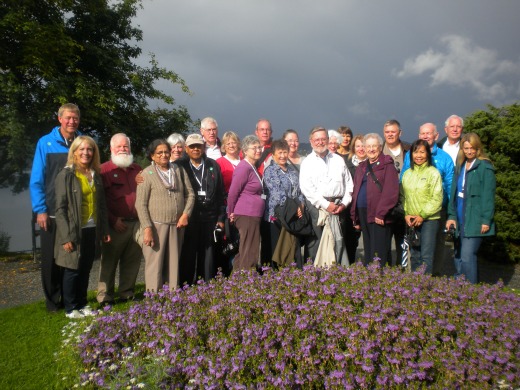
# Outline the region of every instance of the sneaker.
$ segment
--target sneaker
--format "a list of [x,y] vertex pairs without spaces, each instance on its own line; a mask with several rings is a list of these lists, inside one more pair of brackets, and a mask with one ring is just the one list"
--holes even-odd
[[98,312],[95,310],[93,310],[90,306],[86,306],[78,311],[78,312],[84,316],[93,316],[97,315]]
[[65,314],[67,318],[72,319],[79,319],[84,317],[85,315],[78,310],[74,310]]

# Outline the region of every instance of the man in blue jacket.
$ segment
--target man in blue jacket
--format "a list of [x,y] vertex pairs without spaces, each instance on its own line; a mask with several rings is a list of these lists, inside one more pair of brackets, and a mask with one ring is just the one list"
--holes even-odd
[[79,125],[80,117],[80,109],[74,104],[68,103],[61,106],[58,111],[58,120],[61,126],[56,126],[50,133],[40,138],[37,144],[32,167],[30,182],[30,190],[32,209],[36,216],[36,222],[39,226],[40,230],[41,260],[41,272],[43,289],[46,301],[46,307],[49,312],[55,312],[63,307],[61,285],[62,274],[60,267],[54,263],[54,245],[56,233],[55,212],[55,179],[60,170],[65,166],[70,145],[79,134],[77,130]]
[[[451,187],[454,171],[454,165],[452,159],[449,154],[437,146],[436,142],[439,136],[436,126],[432,123],[425,123],[419,127],[419,139],[425,140],[430,145],[433,165],[439,170],[442,179],[443,195],[443,200],[441,214],[433,264],[432,275],[440,275],[443,271],[445,255],[445,248],[443,232],[446,221],[448,200],[451,193]],[[410,154],[408,153],[405,157],[402,170],[399,178],[402,179],[404,172],[410,168]]]

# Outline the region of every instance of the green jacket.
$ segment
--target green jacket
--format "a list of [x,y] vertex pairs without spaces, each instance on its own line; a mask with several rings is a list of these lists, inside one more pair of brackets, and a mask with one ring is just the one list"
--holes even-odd
[[[56,236],[54,252],[56,264],[60,266],[72,269],[78,269],[79,265],[81,236],[81,210],[82,194],[81,185],[79,181],[76,177],[74,169],[67,166],[57,175],[55,182],[56,209],[55,213],[56,219]],[[94,174],[93,180],[96,188],[95,197],[97,215],[96,222],[96,238],[95,247],[96,259],[101,255],[101,242],[104,235],[109,235],[108,224],[108,216],[106,206],[102,180],[100,174]],[[74,242],[75,250],[70,253],[65,252],[62,245],[68,242]]]
[[[465,237],[482,237],[495,235],[495,226],[494,219],[495,201],[496,179],[493,165],[488,160],[479,160],[477,159],[470,170],[466,174],[464,189],[465,207],[464,214],[465,218],[464,227],[464,233]],[[451,188],[452,192],[448,206],[448,219],[457,220],[457,183],[461,171],[461,167],[457,166],[455,172]],[[481,225],[486,225],[490,226],[490,230],[484,234],[481,233]],[[457,231],[459,227],[457,222]]]
[[440,173],[434,166],[430,166],[423,164],[422,166],[414,165],[414,168],[406,170],[402,177],[401,194],[401,201],[405,211],[405,215],[418,215],[427,220],[433,220],[440,219],[440,211],[442,207],[443,196],[442,181]]

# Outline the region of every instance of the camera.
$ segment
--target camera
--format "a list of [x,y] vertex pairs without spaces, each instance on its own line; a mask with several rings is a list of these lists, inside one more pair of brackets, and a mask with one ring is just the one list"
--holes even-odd
[[239,240],[235,240],[224,245],[222,252],[223,255],[229,257],[234,255],[238,253],[239,247]]
[[453,224],[449,226],[449,228],[444,230],[445,237],[445,241],[448,242],[453,242],[455,237],[455,227]]

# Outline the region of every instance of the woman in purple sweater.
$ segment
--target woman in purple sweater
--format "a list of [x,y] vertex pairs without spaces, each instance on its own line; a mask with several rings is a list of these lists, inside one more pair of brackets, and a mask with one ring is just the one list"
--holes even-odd
[[265,196],[263,190],[263,182],[261,177],[255,167],[255,163],[261,156],[262,147],[258,138],[252,135],[245,137],[242,141],[242,148],[244,159],[239,163],[234,171],[228,197],[228,214],[230,222],[234,223],[239,231],[240,235],[240,240],[239,251],[234,260],[233,265],[233,271],[254,269],[258,263],[259,257],[260,233],[260,224],[265,208]]

